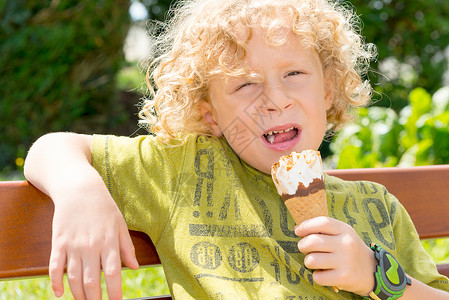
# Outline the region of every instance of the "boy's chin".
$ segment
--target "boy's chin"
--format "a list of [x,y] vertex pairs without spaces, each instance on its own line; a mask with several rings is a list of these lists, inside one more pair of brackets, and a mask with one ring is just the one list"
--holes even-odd
[[257,167],[259,166],[253,166],[251,165],[253,168],[263,173],[270,175],[271,173],[271,166],[270,164],[267,168],[267,166],[263,166]]
[[266,174],[271,175],[271,165],[267,167],[266,166],[262,166],[260,167],[249,164],[250,166],[259,171]]

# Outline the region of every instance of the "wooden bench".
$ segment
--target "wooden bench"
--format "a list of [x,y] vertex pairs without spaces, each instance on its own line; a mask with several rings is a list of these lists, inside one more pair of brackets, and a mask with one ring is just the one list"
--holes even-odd
[[[9,182],[0,182],[0,279],[17,278],[48,274],[48,265],[51,243],[51,226],[54,207],[50,199],[26,181],[19,181]],[[414,222],[421,239],[441,237],[449,237],[449,165],[423,167],[335,170],[326,173],[348,180],[369,180],[384,184],[390,192],[394,194],[406,208]],[[160,264],[160,260],[150,239],[143,233],[131,231],[132,238],[136,249],[136,255],[141,266]],[[438,265],[439,273],[449,276],[449,264]],[[169,295],[144,299],[171,299]]]

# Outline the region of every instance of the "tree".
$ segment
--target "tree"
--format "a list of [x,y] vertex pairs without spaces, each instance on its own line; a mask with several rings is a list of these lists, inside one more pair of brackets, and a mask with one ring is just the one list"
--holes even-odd
[[97,132],[118,117],[114,114],[116,89],[115,84],[115,75],[123,60],[123,42],[129,28],[129,0],[107,0],[97,1],[83,0],[17,0],[13,1],[0,1],[0,87],[0,118],[1,122],[0,137],[0,170],[15,161],[18,146],[25,150],[38,137],[47,131],[73,130],[84,127],[87,117],[100,113],[106,117],[95,124]]
[[377,70],[380,66],[381,71],[390,77],[388,79],[374,72],[371,73],[371,80],[380,95],[376,95],[377,99],[383,98],[380,104],[388,107],[391,106],[397,110],[407,105],[408,95],[412,89],[419,86],[424,88],[432,94],[443,85],[443,75],[448,72],[448,58],[445,52],[449,44],[449,2],[445,0],[417,0],[413,1],[399,0],[351,0],[350,2],[346,0],[346,4],[354,5],[363,23],[362,33],[366,37],[366,41],[374,43],[378,47],[379,57],[378,62],[373,64],[373,69]]

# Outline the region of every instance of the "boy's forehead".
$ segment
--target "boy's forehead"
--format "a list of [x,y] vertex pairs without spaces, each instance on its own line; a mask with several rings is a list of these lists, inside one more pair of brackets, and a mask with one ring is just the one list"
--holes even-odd
[[[243,67],[248,68],[248,53],[255,49],[249,49],[252,47],[254,48],[255,40],[259,41],[258,42],[256,47],[269,47],[275,49],[281,49],[285,47],[290,47],[299,48],[309,53],[314,50],[313,44],[306,42],[306,39],[299,35],[294,33],[290,28],[282,28],[274,35],[269,32],[265,27],[254,27],[240,30],[235,34],[238,38],[237,48],[234,44],[228,43],[226,50],[235,50],[233,51],[224,51],[228,54],[219,58],[229,66],[234,66],[239,68]],[[237,76],[244,75],[246,74],[238,74]]]
[[[246,57],[246,48],[251,39],[254,35],[258,31],[263,33],[266,43],[271,46],[281,46],[290,42],[291,37],[288,33],[293,31],[310,33],[310,15],[306,10],[310,10],[309,1],[305,0],[281,0],[277,1],[267,0],[224,0],[221,5],[210,0],[205,0],[216,8],[203,21],[208,21],[205,23],[201,21],[196,23],[201,28],[207,28],[208,35],[204,40],[195,39],[193,43],[203,43],[210,37],[209,45],[215,45],[212,47],[202,47],[205,55],[208,59],[208,69],[213,72],[222,70],[230,66],[230,69],[239,68]],[[223,61],[229,66],[222,66]],[[305,27],[300,29],[302,23]],[[211,48],[209,51],[205,48]]]
[[[210,74],[210,80],[227,85],[239,84],[242,80],[248,80],[254,82],[262,82],[265,80],[264,69],[260,67],[260,62],[265,66],[264,62],[269,58],[257,56],[253,59],[251,55],[256,51],[260,50],[260,47],[253,47],[246,52],[246,56],[239,61],[237,61],[232,57],[228,57],[229,63],[225,63],[225,67],[219,64],[215,64],[215,69]],[[302,46],[304,43],[292,33],[290,39],[287,39],[286,43],[281,45],[271,45],[269,42],[265,41],[265,45],[273,49],[285,49],[284,46],[288,47],[289,51],[282,51],[283,55],[281,59],[277,59],[271,62],[280,68],[284,68],[288,66],[303,67],[309,67],[317,63],[322,66],[317,52],[311,47]],[[254,36],[248,41],[250,42],[255,38]]]
[[[292,29],[286,25],[277,27],[275,30],[263,25],[257,25],[249,26],[240,25],[235,28],[235,35],[241,44],[248,44],[255,36],[261,37],[266,41],[267,45],[280,45],[292,38]],[[278,42],[273,42],[278,39]]]

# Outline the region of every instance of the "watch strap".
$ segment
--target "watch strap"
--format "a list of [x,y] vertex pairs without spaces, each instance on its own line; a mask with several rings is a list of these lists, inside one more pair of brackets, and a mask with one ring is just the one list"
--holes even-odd
[[369,299],[377,300],[381,300],[381,298],[379,298],[372,290],[369,294]]
[[402,296],[407,284],[411,286],[411,280],[406,276],[405,272],[395,258],[388,252],[378,245],[373,243],[370,248],[374,251],[375,258],[378,262],[374,274],[375,284],[373,290],[369,294],[369,299],[380,300],[392,300],[397,299]]

